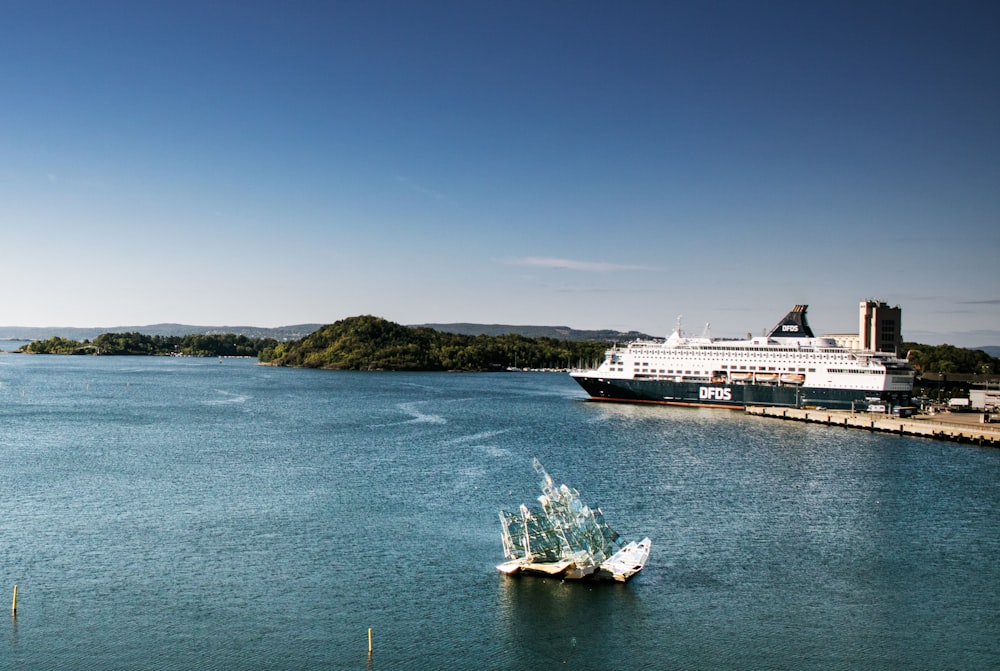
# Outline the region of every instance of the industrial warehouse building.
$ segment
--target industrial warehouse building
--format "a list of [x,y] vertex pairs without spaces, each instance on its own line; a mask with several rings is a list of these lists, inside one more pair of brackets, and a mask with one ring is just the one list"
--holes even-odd
[[971,387],[969,393],[970,406],[974,409],[989,412],[995,412],[1000,410],[1000,385],[996,385],[991,388],[987,387],[981,388]]

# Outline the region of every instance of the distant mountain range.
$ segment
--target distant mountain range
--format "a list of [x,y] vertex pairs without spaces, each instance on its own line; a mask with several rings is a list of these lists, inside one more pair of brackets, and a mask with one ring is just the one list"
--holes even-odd
[[[161,336],[183,336],[195,334],[215,335],[228,334],[242,335],[251,338],[272,338],[279,341],[298,341],[326,324],[301,324],[270,328],[249,326],[205,326],[168,323],[151,325],[83,328],[77,327],[34,327],[0,326],[0,340],[46,340],[55,336],[78,341],[91,340],[104,333],[138,333]],[[611,330],[579,330],[564,326],[545,326],[461,323],[427,323],[411,325],[425,327],[444,332],[465,335],[485,335],[492,336],[515,334],[533,338],[545,337],[571,341],[590,341],[623,342],[651,336],[635,331],[622,332]],[[1000,358],[1000,346],[981,346],[968,348],[983,351],[992,356]]]
[[180,337],[197,334],[210,335],[232,334],[245,336],[249,338],[271,338],[281,341],[298,340],[320,328],[323,324],[303,324],[271,328],[247,326],[204,326],[167,323],[149,325],[83,328],[75,327],[32,327],[0,326],[0,340],[46,340],[56,336],[76,341],[91,340],[104,333],[139,333],[152,336],[175,336]]
[[421,326],[443,332],[464,335],[481,335],[496,336],[514,334],[532,338],[539,338],[544,337],[572,341],[629,341],[638,338],[649,338],[648,335],[635,331],[623,332],[611,330],[578,330],[563,326],[546,326],[487,324],[459,323],[428,323],[413,326]]
[[[45,340],[56,336],[76,341],[91,340],[104,333],[139,333],[152,336],[185,336],[195,334],[213,335],[228,334],[242,335],[251,338],[272,338],[279,341],[293,341],[298,340],[321,328],[325,324],[303,324],[270,328],[247,326],[209,326],[162,323],[149,325],[83,328],[77,327],[32,327],[0,326],[0,340],[22,340],[26,341]],[[515,334],[533,338],[544,337],[577,342],[588,341],[629,341],[646,335],[635,331],[623,332],[608,330],[578,330],[563,326],[542,326],[458,323],[444,324],[425,324],[411,325],[430,328],[438,331],[463,335],[487,335],[492,336]]]

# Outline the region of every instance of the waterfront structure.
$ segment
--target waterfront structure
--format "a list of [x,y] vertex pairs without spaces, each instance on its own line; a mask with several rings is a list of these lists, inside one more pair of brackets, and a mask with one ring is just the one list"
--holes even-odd
[[860,349],[876,352],[890,352],[899,357],[902,347],[901,310],[899,306],[891,307],[881,301],[869,299],[860,303],[859,333]]
[[833,339],[838,346],[850,349],[858,350],[862,349],[861,344],[861,338],[859,333],[837,333],[835,334],[824,334],[822,337]]
[[742,408],[749,405],[854,409],[871,404],[907,406],[912,392],[915,369],[891,352],[851,349],[840,346],[831,338],[815,337],[806,319],[807,305],[797,305],[765,336],[742,340],[684,336],[679,325],[666,340],[638,340],[625,346],[613,346],[596,369],[576,369],[570,374],[594,400]]
[[1000,409],[1000,386],[993,388],[987,385],[982,387],[976,387],[970,388],[969,395],[970,404],[973,409],[990,411],[994,412]]

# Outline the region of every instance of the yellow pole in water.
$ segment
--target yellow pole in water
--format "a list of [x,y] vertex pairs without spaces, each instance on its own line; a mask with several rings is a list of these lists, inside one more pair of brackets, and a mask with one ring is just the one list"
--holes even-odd
[[18,588],[15,583],[13,591],[12,610],[12,616],[16,618],[17,602],[17,594]]
[[372,629],[368,627],[368,653],[370,657],[372,654]]

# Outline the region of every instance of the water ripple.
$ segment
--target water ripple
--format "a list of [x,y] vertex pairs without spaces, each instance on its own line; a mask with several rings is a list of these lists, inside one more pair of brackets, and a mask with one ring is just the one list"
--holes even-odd
[[[618,406],[576,401],[573,380],[556,375],[373,374],[267,368],[240,361],[198,366],[164,358],[10,357],[0,373],[0,485],[7,498],[0,524],[0,590],[19,584],[19,616],[0,620],[0,667],[30,671],[54,669],[469,669],[508,671],[539,668],[797,669],[804,670],[1000,668],[1000,566],[989,558],[1000,556],[1000,451],[771,421],[726,411]],[[651,536],[654,550],[645,570],[625,586],[498,576],[494,566],[503,559],[496,512],[537,496],[536,455],[557,480],[578,488],[626,538]],[[374,655],[367,658],[367,628],[373,628]]]

